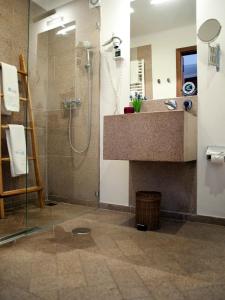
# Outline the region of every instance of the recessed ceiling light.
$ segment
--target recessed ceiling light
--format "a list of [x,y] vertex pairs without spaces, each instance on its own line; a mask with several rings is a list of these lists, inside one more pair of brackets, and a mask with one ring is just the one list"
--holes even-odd
[[161,4],[167,2],[172,1],[170,0],[150,0],[150,4],[155,5]]

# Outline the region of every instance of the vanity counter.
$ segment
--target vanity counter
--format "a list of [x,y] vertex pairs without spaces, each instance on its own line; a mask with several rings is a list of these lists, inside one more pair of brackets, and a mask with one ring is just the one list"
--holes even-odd
[[183,110],[174,110],[176,111],[150,112],[136,113],[132,114],[107,116],[104,117],[104,141],[103,158],[106,160],[119,160],[142,161],[154,161],[181,162],[194,161],[197,157],[197,117]]

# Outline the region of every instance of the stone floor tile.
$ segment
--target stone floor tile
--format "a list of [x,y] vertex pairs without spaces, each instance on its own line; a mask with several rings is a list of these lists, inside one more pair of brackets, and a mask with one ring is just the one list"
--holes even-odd
[[97,286],[99,287],[93,287],[74,289],[65,289],[60,291],[60,300],[123,300],[122,296],[117,288],[111,288],[101,287]]
[[151,299],[150,297],[153,297],[151,293],[144,285],[132,287],[132,286],[123,285],[125,286],[119,286],[119,289],[121,293],[124,300],[136,299],[145,297],[149,297]]
[[58,282],[58,288],[60,289],[67,288],[71,289],[80,287],[84,287],[87,285],[87,281],[84,274],[82,273],[71,273],[73,272],[58,276],[57,280]]
[[[191,222],[173,224],[170,220],[164,223],[159,231],[151,232],[141,232],[130,226],[131,214],[102,210],[91,210],[80,209],[79,214],[71,215],[68,209],[68,215],[62,224],[53,227],[47,231],[19,240],[15,243],[0,247],[0,299],[63,300],[123,300],[127,299],[140,300],[171,300],[196,299],[225,300],[225,227]],[[74,227],[82,227],[80,226],[91,227],[91,235],[84,237],[72,236],[71,231]],[[65,212],[62,205],[57,205],[57,213],[59,220]],[[73,211],[77,211],[74,206]]]
[[41,298],[29,292],[19,288],[12,284],[10,284],[2,280],[1,279],[0,286],[0,299],[5,300],[10,300],[14,299],[15,300],[41,300]]
[[143,281],[142,280],[138,275],[135,270],[130,268],[128,269],[124,269],[112,267],[110,269],[114,279],[118,286],[131,286],[129,287],[141,286],[143,285]]
[[140,248],[135,242],[130,239],[125,239],[127,240],[117,240],[116,242],[119,248],[125,256],[136,255],[144,255],[143,251]]
[[[58,288],[49,290],[43,289],[45,290],[40,289],[38,290],[34,293],[33,294],[38,297],[40,297],[37,299],[46,300],[59,300],[59,293]],[[20,300],[22,300],[21,298]]]
[[173,283],[168,281],[163,281],[165,282],[159,282],[159,284],[157,287],[149,286],[149,288],[153,296],[156,300],[183,300],[185,299],[183,294],[179,290]]
[[46,275],[42,273],[43,274],[33,274],[31,278],[29,291],[37,295],[40,292],[38,291],[47,290],[57,290],[58,288],[58,278],[56,274],[50,275],[51,274]]
[[184,292],[184,299],[187,300],[197,300],[201,299],[208,300],[224,300],[224,293],[225,293],[224,289],[220,289],[219,287],[212,289],[214,288],[208,287],[204,287],[206,288],[201,288],[189,290]]

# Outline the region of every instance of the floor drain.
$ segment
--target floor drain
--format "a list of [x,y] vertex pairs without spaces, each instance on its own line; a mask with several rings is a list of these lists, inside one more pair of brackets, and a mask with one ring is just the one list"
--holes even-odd
[[55,202],[49,202],[45,205],[50,206],[54,206],[58,204]]
[[88,228],[76,228],[72,230],[72,235],[85,235],[89,234],[91,230]]

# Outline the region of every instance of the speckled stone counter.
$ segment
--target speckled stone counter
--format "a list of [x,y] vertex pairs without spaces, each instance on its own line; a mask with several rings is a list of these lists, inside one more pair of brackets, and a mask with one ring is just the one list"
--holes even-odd
[[149,112],[122,115],[108,116],[104,116],[104,149],[103,156],[105,160],[119,160],[142,161],[154,161],[177,162],[184,162],[196,160],[197,154],[197,117],[190,113],[180,110],[173,111]]

